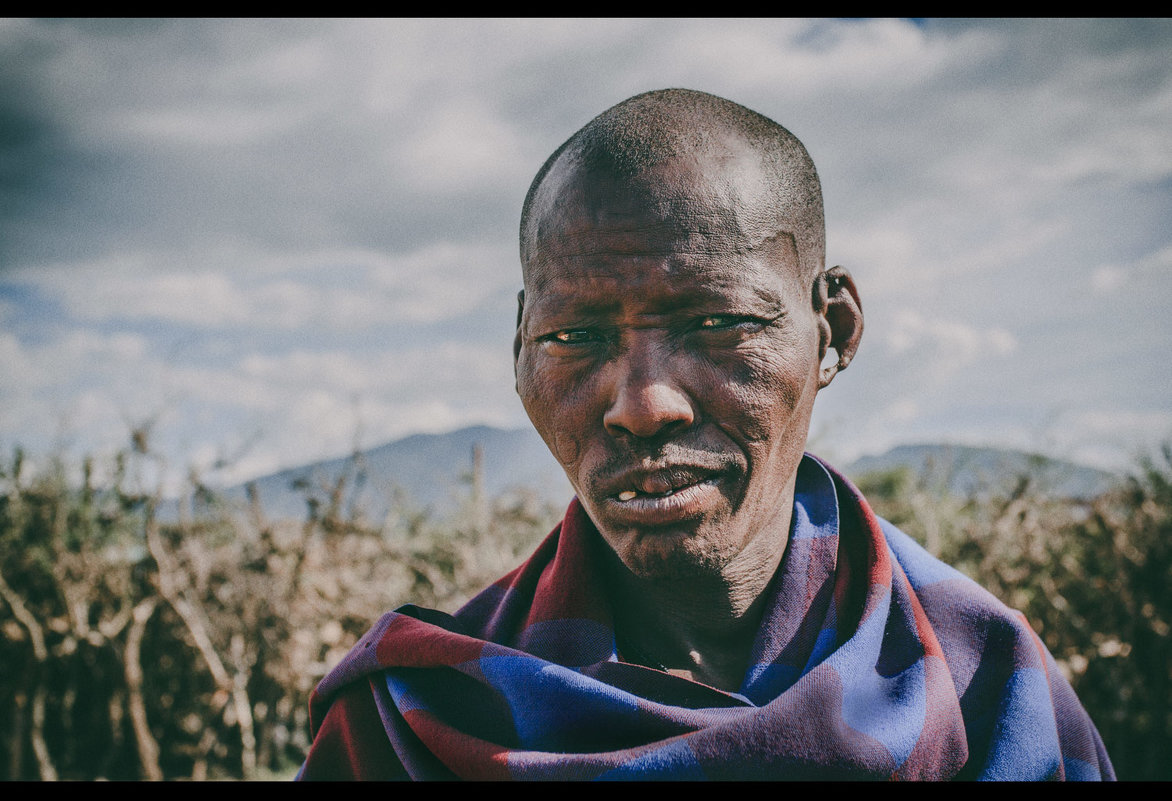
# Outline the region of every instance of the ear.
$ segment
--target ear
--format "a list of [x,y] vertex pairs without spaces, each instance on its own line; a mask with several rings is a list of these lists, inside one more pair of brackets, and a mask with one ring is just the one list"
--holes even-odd
[[521,328],[524,306],[524,288],[518,292],[517,298],[518,308],[517,306],[516,328],[513,345],[514,363],[515,368],[520,352],[522,339]]
[[821,334],[819,352],[820,364],[829,349],[834,349],[838,355],[837,363],[820,369],[819,389],[826,387],[840,370],[846,369],[855,355],[863,334],[863,314],[857,288],[849,272],[843,266],[836,266],[820,274],[813,284],[813,304],[815,312],[820,315],[819,326]]

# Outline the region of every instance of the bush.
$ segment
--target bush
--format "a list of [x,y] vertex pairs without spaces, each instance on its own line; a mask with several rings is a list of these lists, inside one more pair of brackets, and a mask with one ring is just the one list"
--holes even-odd
[[0,471],[0,658],[7,667],[0,678],[0,716],[5,754],[0,779],[254,778],[293,775],[309,747],[307,712],[309,692],[380,614],[409,600],[451,609],[518,562],[555,523],[557,514],[522,495],[488,504],[472,498],[449,520],[433,519],[399,498],[394,515],[378,528],[344,516],[347,486],[357,484],[358,463],[332,487],[305,487],[307,514],[303,521],[267,521],[253,493],[249,509],[230,509],[193,478],[191,510],[172,523],[160,520],[158,496],[145,494],[126,476],[148,456],[141,449],[118,456],[108,482],[97,487],[91,463],[86,463],[80,488],[70,488],[62,464],[30,479],[21,453]]

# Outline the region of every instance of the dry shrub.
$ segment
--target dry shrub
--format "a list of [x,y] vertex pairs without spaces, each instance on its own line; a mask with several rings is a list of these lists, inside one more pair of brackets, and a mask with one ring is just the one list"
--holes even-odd
[[255,496],[243,510],[226,505],[196,479],[178,515],[161,515],[157,494],[145,494],[131,478],[149,454],[139,447],[117,457],[110,479],[99,487],[87,462],[80,488],[69,485],[62,465],[31,477],[20,452],[0,472],[0,656],[6,666],[0,680],[0,737],[6,758],[0,763],[1,779],[263,778],[292,776],[308,749],[307,701],[311,689],[382,612],[410,601],[452,609],[491,580],[517,564],[554,523],[557,513],[523,494],[486,501],[472,494],[450,518],[440,519],[399,498],[387,520],[375,525],[348,514],[347,487],[357,485],[358,461],[333,486],[304,488],[307,513],[301,521],[269,521]]

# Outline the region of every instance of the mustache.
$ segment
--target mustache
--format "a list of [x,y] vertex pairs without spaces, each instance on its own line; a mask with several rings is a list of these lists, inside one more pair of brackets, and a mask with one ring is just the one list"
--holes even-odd
[[620,448],[591,470],[588,477],[590,482],[595,485],[606,482],[634,468],[651,471],[660,470],[670,471],[674,468],[694,468],[715,473],[737,473],[745,471],[745,462],[741,454],[723,449],[681,446],[677,442],[658,448],[644,448],[630,447]]

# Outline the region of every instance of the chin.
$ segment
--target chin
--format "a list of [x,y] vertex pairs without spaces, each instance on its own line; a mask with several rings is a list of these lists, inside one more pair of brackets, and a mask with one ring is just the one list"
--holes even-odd
[[721,576],[725,567],[732,561],[734,554],[726,554],[715,548],[701,536],[682,537],[667,534],[640,537],[637,543],[617,556],[630,573],[642,579],[653,580],[686,580],[709,579]]

